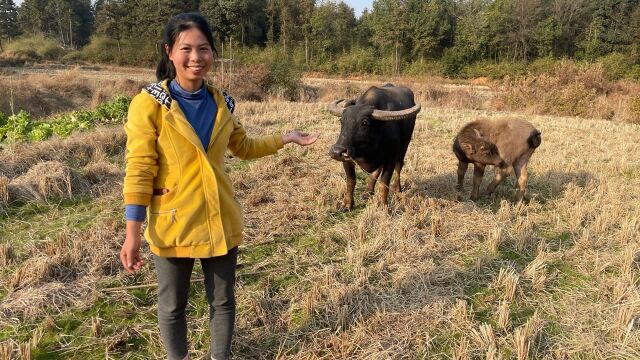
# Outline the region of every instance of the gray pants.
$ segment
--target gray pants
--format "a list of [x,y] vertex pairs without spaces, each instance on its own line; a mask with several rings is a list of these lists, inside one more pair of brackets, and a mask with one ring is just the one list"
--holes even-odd
[[[170,360],[181,360],[188,355],[187,329],[185,311],[188,300],[190,279],[195,259],[187,258],[164,258],[153,255],[158,281],[158,319],[161,336]],[[211,355],[216,359],[227,360],[230,356],[231,342],[235,319],[235,301],[234,290],[237,259],[237,247],[230,250],[227,255],[216,257],[200,259],[205,279],[205,287],[210,311],[209,324],[211,335]]]

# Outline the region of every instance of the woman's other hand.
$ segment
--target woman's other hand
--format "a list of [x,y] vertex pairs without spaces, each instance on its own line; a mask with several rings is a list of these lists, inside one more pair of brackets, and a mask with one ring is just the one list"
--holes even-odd
[[293,143],[303,146],[307,146],[313,144],[318,138],[320,134],[318,133],[314,134],[310,134],[303,132],[297,131],[293,131],[283,135],[282,138],[284,144]]
[[129,220],[126,223],[126,236],[125,241],[121,248],[120,257],[121,262],[126,271],[132,274],[139,270],[144,263],[140,256],[141,237],[140,233],[142,222]]

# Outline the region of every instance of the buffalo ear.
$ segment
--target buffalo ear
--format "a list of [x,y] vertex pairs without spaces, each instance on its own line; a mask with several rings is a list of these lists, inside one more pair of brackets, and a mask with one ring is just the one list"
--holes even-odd
[[475,150],[471,143],[461,143],[460,146],[461,148],[466,154],[471,155],[475,153]]
[[349,100],[345,103],[345,107],[354,105],[356,104],[356,100],[352,99],[350,100]]

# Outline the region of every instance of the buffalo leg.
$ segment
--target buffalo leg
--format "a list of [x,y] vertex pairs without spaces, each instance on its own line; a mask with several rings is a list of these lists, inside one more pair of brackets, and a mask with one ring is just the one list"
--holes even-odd
[[470,198],[472,201],[476,201],[478,199],[480,184],[481,186],[482,179],[484,175],[485,166],[484,164],[474,163],[473,185]]
[[379,196],[379,201],[381,204],[388,205],[388,200],[389,186],[392,175],[394,170],[394,166],[388,165],[390,166],[383,166],[382,171],[380,178],[381,184],[381,188]]
[[363,193],[362,197],[365,201],[367,199],[374,194],[376,181],[378,180],[382,167],[380,167],[371,173],[367,183],[366,191]]
[[533,151],[529,151],[522,156],[515,162],[513,167],[517,181],[517,186],[518,188],[516,196],[516,201],[522,201],[526,194],[526,190],[528,179],[527,163]]
[[463,188],[463,184],[465,175],[467,171],[468,167],[469,164],[465,162],[459,161],[458,165],[457,174],[458,178],[457,185],[457,190],[461,191]]
[[496,171],[495,179],[489,184],[485,192],[486,196],[492,194],[496,187],[510,175],[512,169],[511,165],[503,168],[497,168]]
[[400,174],[402,170],[404,164],[403,162],[400,162],[396,163],[395,168],[396,177],[394,180],[391,190],[395,192],[401,192],[402,190],[401,185]]
[[346,191],[344,195],[344,199],[343,204],[346,209],[351,210],[354,205],[354,201],[353,196],[356,183],[355,164],[350,161],[344,161],[343,165],[346,175],[346,179],[347,187]]

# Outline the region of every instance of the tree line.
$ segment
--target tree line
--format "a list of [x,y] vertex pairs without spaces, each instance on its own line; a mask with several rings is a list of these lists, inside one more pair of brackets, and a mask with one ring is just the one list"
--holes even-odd
[[346,57],[349,62],[383,61],[396,72],[411,64],[433,61],[441,62],[446,72],[454,74],[467,64],[482,61],[527,63],[539,58],[574,58],[592,60],[614,53],[623,55],[630,64],[640,65],[640,0],[375,0],[371,9],[356,17],[353,8],[341,1],[289,0],[137,0],[98,0],[92,4],[90,0],[24,0],[18,8],[12,0],[0,0],[0,46],[9,39],[37,34],[54,39],[65,49],[79,49],[87,47],[110,52],[103,61],[118,58],[120,62],[135,64],[153,61],[164,24],[171,15],[187,11],[199,11],[210,20],[220,46],[231,43],[236,49],[253,48],[278,50],[295,58],[295,62],[309,69],[321,68]]

